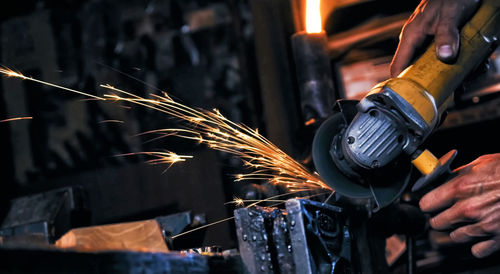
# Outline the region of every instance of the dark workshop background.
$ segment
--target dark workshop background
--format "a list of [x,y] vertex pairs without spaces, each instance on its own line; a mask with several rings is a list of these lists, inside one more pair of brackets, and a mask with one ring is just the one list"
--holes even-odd
[[[300,1],[230,0],[134,0],[130,1],[108,0],[77,1],[31,0],[3,6],[0,11],[1,65],[20,71],[26,75],[98,95],[103,93],[98,84],[107,84],[145,96],[165,91],[189,106],[211,109],[216,107],[228,118],[255,128],[296,159],[307,163],[314,129],[305,125],[301,115],[300,103],[289,37],[302,28],[297,6]],[[137,134],[150,130],[177,127],[175,121],[156,111],[137,107],[125,108],[118,104],[99,103],[74,94],[26,81],[0,78],[0,120],[15,117],[30,116],[34,119],[0,123],[1,151],[2,158],[0,187],[1,217],[6,214],[10,199],[65,186],[82,185],[88,195],[92,225],[152,218],[186,210],[206,214],[208,222],[232,216],[233,206],[223,205],[234,197],[261,198],[275,190],[262,189],[257,185],[233,183],[231,175],[241,171],[241,161],[230,156],[187,141],[169,138],[148,142],[151,137]],[[399,29],[419,1],[395,1],[339,0],[326,3],[324,23],[330,38],[329,47],[337,98],[357,98],[374,84],[388,77],[388,65],[396,47]],[[494,55],[487,72],[473,78],[455,98],[455,103],[442,127],[428,142],[438,156],[454,148],[460,150],[456,165],[467,163],[482,154],[499,152],[499,134],[497,129],[499,113],[497,66],[500,62]],[[140,156],[116,157],[121,154],[162,149],[195,156],[190,160],[170,167],[146,164],[147,158]],[[231,221],[208,229],[204,245],[235,246]],[[109,120],[119,120],[124,122],[105,122]]]

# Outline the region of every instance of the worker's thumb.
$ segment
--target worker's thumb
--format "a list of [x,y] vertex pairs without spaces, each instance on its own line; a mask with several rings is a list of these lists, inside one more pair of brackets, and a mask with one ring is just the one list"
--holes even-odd
[[458,53],[459,47],[459,39],[460,37],[459,32],[456,26],[448,25],[443,25],[438,27],[435,38],[436,50],[436,54],[438,59],[446,63],[453,62],[456,58]]

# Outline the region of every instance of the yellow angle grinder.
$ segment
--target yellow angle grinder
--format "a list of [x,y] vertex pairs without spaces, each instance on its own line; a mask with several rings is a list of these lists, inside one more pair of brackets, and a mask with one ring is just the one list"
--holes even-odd
[[410,66],[397,77],[377,84],[361,101],[341,100],[336,103],[336,113],[322,124],[315,135],[312,152],[316,169],[324,181],[340,194],[348,197],[374,199],[375,210],[388,205],[401,195],[408,185],[412,163],[423,175],[415,184],[411,190],[417,190],[449,172],[449,165],[457,151],[452,151],[439,159],[420,146],[437,127],[444,111],[453,97],[453,93],[469,73],[485,60],[497,46],[500,33],[500,0],[484,0],[475,15],[462,27],[459,53],[456,62],[447,65],[436,58],[434,43]]

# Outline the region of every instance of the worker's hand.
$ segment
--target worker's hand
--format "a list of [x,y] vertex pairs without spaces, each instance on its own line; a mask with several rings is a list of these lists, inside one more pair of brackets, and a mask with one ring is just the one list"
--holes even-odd
[[450,234],[452,241],[463,243],[468,242],[475,243],[471,250],[473,255],[479,258],[487,256],[500,249],[500,154],[484,155],[467,165],[457,169],[458,175],[449,181],[425,195],[420,201],[420,208],[425,212],[439,212],[436,216],[430,219],[431,227],[438,230],[454,229]]
[[479,0],[422,0],[419,5],[405,24],[400,35],[400,41],[395,55],[391,64],[391,74],[394,78],[405,69],[409,64],[415,52],[424,42],[428,36],[435,36],[436,54],[438,58],[444,62],[453,62],[457,55],[459,48],[459,29],[464,22],[468,20],[477,7]]

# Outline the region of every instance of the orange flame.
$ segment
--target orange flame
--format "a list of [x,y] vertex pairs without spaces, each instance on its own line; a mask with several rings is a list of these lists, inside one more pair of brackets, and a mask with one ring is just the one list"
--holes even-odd
[[306,32],[309,33],[321,33],[322,31],[322,26],[320,8],[320,0],[307,0],[306,3]]

